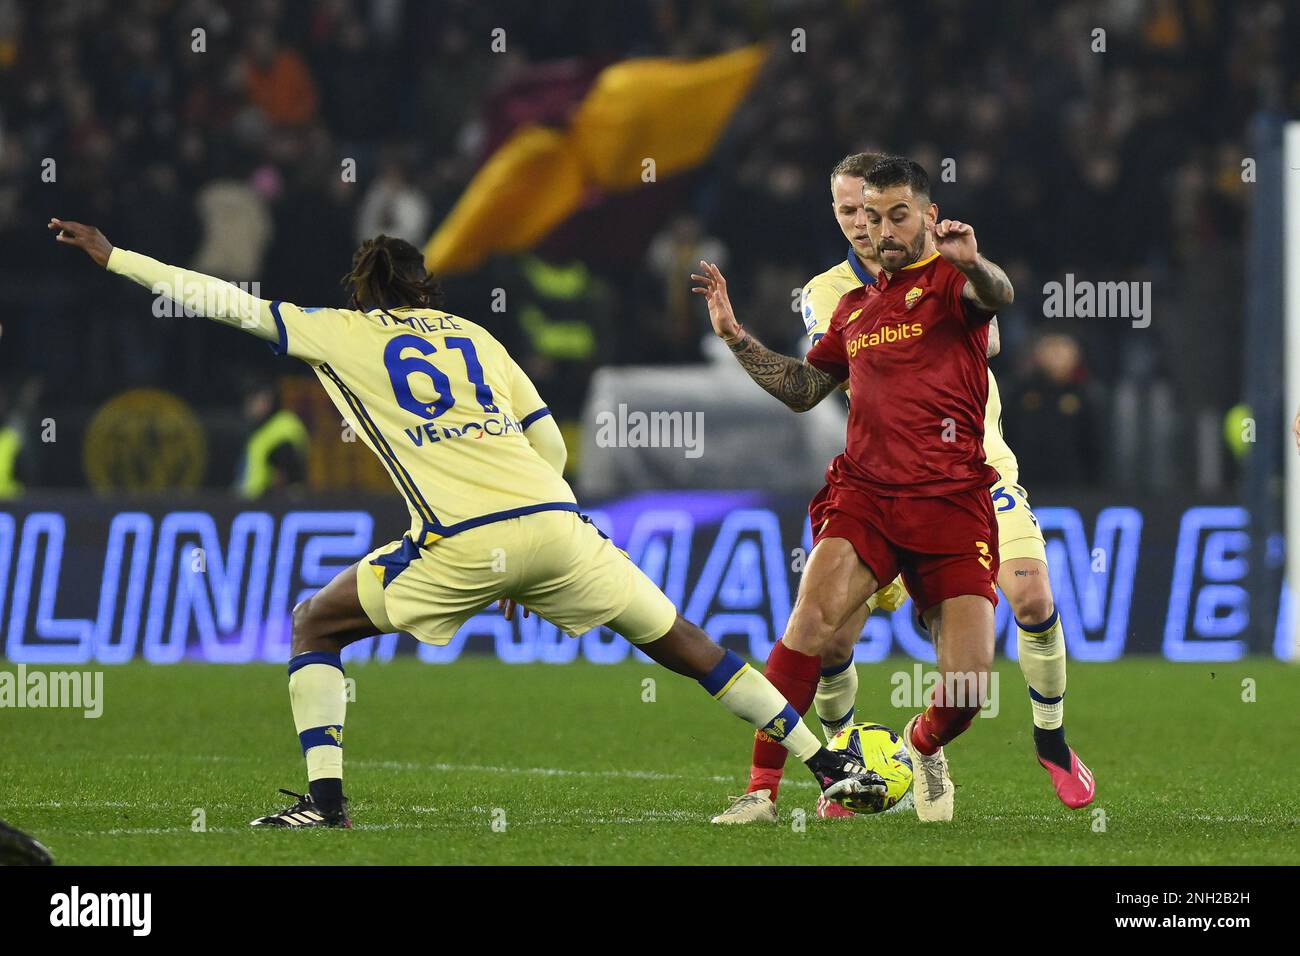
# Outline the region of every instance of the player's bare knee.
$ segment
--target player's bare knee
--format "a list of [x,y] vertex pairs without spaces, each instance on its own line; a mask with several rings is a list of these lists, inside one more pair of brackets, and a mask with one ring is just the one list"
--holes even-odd
[[316,646],[320,633],[312,607],[312,597],[308,597],[294,606],[291,615],[291,626],[292,630],[291,651],[293,655],[320,649]]
[[821,653],[823,668],[835,667],[852,659],[860,634],[848,633],[845,628],[840,628],[826,644]]
[[1049,620],[1054,610],[1054,602],[1049,588],[1045,585],[1033,586],[1025,589],[1011,599],[1012,608],[1014,616],[1019,623],[1029,625],[1036,625]]
[[1039,560],[1017,559],[1004,567],[999,577],[999,583],[1017,621],[1023,624],[1035,625],[1049,619],[1055,609],[1047,569]]
[[296,604],[293,608],[291,614],[292,631],[295,637],[300,633],[306,633],[310,626],[311,610],[311,596]]

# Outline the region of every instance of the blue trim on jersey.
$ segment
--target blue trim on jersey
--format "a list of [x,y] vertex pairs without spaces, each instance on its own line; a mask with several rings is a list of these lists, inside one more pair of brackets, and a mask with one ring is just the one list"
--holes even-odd
[[278,330],[279,338],[278,344],[274,343],[268,343],[274,352],[279,355],[287,355],[287,330],[280,312],[280,308],[283,303],[282,300],[271,300],[270,309]]
[[1063,694],[1058,696],[1049,698],[1042,695],[1031,686],[1028,689],[1032,700],[1042,704],[1052,705],[1063,701]]
[[1039,624],[1033,625],[1027,625],[1022,623],[1017,620],[1017,625],[1019,629],[1027,633],[1038,634],[1043,633],[1051,629],[1057,622],[1059,618],[1059,611],[1054,609],[1053,614],[1045,621]]
[[411,476],[397,458],[391,447],[365,409],[359,397],[349,389],[338,374],[325,362],[318,366],[331,379],[352,409],[366,433],[371,439],[376,452],[393,474],[397,484],[422,520],[428,525],[438,526],[436,516]]
[[850,245],[847,256],[847,260],[851,268],[859,280],[865,285],[873,285],[877,281],[860,261],[854,248]]
[[727,650],[717,665],[703,678],[697,682],[712,696],[716,696],[747,663],[732,651]]
[[[326,725],[305,730],[299,734],[300,741],[304,754],[312,747],[327,746],[342,747],[342,737],[343,729],[342,725]],[[330,730],[336,732],[331,735]]]
[[552,414],[548,407],[544,406],[525,416],[521,421],[521,430],[525,430],[535,421]]
[[337,668],[340,672],[344,671],[340,654],[336,652],[326,652],[317,651],[301,653],[295,656],[288,662],[288,672],[290,676],[302,667],[312,664],[325,664]]
[[382,584],[386,588],[399,575],[419,556],[419,546],[408,537],[404,536],[400,547],[386,554],[379,556],[369,563],[374,566],[378,566],[384,568]]
[[775,741],[782,741],[800,722],[800,715],[788,702],[779,714],[760,729]]
[[425,522],[423,529],[424,534],[431,532],[443,538],[491,523],[545,511],[557,511],[580,512],[577,504],[570,502],[548,502],[523,506],[467,519],[452,525],[445,525],[435,522]]
[[590,517],[585,514],[580,514],[581,520],[592,527],[602,539],[611,540],[608,535],[603,532],[600,528],[596,526]]
[[848,669],[854,662],[852,656],[842,664],[822,669],[821,674],[822,677],[831,677],[842,673]]

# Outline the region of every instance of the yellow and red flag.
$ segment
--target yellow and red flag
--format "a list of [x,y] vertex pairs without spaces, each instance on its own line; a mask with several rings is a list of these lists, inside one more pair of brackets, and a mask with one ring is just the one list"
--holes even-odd
[[531,249],[578,210],[605,195],[629,192],[698,167],[710,156],[734,112],[751,87],[768,53],[762,44],[692,61],[657,58],[626,60],[607,67],[598,74],[562,129],[531,122],[518,127],[488,158],[424,248],[428,269],[443,274],[472,270],[493,253]]

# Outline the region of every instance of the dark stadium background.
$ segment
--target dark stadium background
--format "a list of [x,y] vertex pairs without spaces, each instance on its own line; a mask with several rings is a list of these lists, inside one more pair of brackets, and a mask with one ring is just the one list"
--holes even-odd
[[[940,210],[974,224],[983,250],[1005,265],[1020,293],[1001,321],[1002,353],[992,363],[1002,386],[1006,430],[1036,507],[1076,507],[1088,528],[1107,504],[1137,508],[1146,518],[1131,649],[1160,649],[1181,519],[1195,506],[1234,507],[1209,565],[1196,541],[1191,584],[1228,588],[1219,606],[1250,611],[1228,627],[1254,651],[1274,652],[1280,579],[1280,441],[1290,415],[1280,402],[1280,286],[1277,145],[1281,121],[1300,114],[1300,10],[1292,4],[1190,0],[1035,3],[699,2],[537,3],[149,0],[0,4],[0,418],[23,439],[6,508],[16,569],[19,538],[31,515],[54,511],[85,532],[64,555],[62,614],[94,614],[66,582],[100,577],[109,521],[120,511],[259,510],[277,515],[341,500],[388,515],[375,540],[397,537],[402,521],[384,474],[359,445],[339,442],[339,424],[306,366],[275,358],[260,344],[197,319],[151,316],[146,292],[78,261],[44,232],[50,215],[99,224],[114,243],[192,268],[237,262],[265,296],[311,305],[343,305],[339,280],[359,239],[385,229],[422,245],[508,131],[527,120],[559,124],[601,68],[633,56],[702,57],[766,39],[776,48],[705,164],[632,195],[597,197],[528,255],[501,256],[445,282],[449,309],[486,322],[524,363],[575,441],[570,467],[579,478],[586,388],[597,370],[639,365],[688,367],[707,360],[708,322],[680,264],[706,256],[724,264],[741,318],[770,345],[795,352],[804,340],[790,292],[843,257],[845,244],[827,211],[827,172],[844,153],[878,147],[918,157],[937,179],[944,158],[957,160],[956,182],[935,182]],[[313,434],[302,475],[252,503],[235,500],[232,489],[259,398],[295,409]],[[1137,331],[1124,318],[1057,320],[1043,316],[1041,287],[1068,274],[1102,282],[1151,282],[1154,322]],[[539,350],[522,318],[530,307],[586,330],[588,352],[561,361]],[[562,304],[545,300],[528,277],[537,262],[580,269],[580,291]],[[183,405],[137,395],[121,423],[92,442],[92,422],[108,403],[138,388],[163,390]],[[758,462],[750,490],[778,485],[782,461]],[[275,62],[286,82],[271,88],[253,81],[253,62]],[[1243,414],[1269,439],[1254,444],[1232,437]],[[794,28],[806,31],[808,53],[787,53]],[[495,289],[507,290],[510,309],[488,312]],[[495,28],[506,30],[507,52],[487,51]],[[340,180],[341,159],[356,159],[356,182]],[[191,52],[194,27],[206,30],[206,53]],[[1088,48],[1096,27],[1107,31],[1104,54]],[[794,526],[798,506],[781,504],[782,522]],[[1243,178],[1243,159],[1257,160],[1258,178]]]

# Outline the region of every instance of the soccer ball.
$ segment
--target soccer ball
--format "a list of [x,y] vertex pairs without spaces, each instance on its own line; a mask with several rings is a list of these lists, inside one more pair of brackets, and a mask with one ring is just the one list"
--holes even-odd
[[847,753],[864,766],[880,775],[886,782],[887,790],[884,796],[852,795],[840,801],[848,810],[861,814],[874,814],[901,807],[900,802],[909,797],[913,774],[911,758],[900,736],[888,727],[878,724],[861,723],[848,726],[835,735],[827,744],[829,750]]

